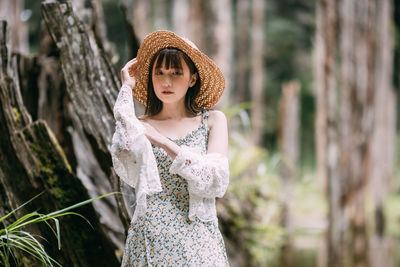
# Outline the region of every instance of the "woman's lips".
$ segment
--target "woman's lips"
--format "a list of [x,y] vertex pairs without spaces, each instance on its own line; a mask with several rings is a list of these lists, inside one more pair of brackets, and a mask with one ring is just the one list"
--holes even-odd
[[162,94],[169,95],[174,93],[171,91],[162,91]]

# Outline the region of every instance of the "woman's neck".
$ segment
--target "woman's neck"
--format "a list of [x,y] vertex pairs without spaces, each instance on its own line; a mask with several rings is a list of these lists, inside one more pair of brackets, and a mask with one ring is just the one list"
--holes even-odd
[[185,103],[182,103],[178,105],[176,103],[172,103],[166,104],[168,103],[163,103],[163,106],[161,112],[156,115],[157,119],[163,120],[167,120],[171,119],[178,120],[180,119],[189,117],[189,113],[188,113],[184,104]]

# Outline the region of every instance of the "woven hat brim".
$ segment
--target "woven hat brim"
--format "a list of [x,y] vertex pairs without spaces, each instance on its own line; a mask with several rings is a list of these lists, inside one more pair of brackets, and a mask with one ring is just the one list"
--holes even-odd
[[152,59],[157,52],[165,48],[170,47],[177,48],[187,54],[194,63],[197,69],[201,84],[200,89],[195,101],[198,106],[204,108],[210,108],[216,104],[220,98],[225,87],[225,79],[219,67],[206,55],[173,32],[163,30],[154,32],[146,36],[139,48],[137,59],[138,63],[137,67],[140,71],[140,73],[136,80],[136,84],[133,90],[133,96],[141,103],[146,106],[147,104],[147,90],[150,68],[150,64]]

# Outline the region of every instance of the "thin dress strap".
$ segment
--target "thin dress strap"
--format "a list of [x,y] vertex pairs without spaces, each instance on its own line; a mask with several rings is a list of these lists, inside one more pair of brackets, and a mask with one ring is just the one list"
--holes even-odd
[[206,109],[203,110],[202,124],[207,127],[207,120],[209,115],[209,111]]

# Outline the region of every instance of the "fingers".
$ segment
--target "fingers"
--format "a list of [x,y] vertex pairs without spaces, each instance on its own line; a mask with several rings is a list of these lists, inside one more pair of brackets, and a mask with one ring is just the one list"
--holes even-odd
[[124,70],[125,68],[126,70],[133,67],[137,65],[137,61],[138,62],[136,58],[133,58],[133,59],[127,62],[122,69]]
[[121,70],[121,76],[125,77],[124,80],[129,79],[128,75],[129,76],[135,78],[138,76],[139,72],[137,68],[138,62],[139,61],[135,58],[133,58],[125,64],[125,65]]
[[138,59],[134,58],[129,61],[127,62],[130,63],[134,61],[138,61],[136,60]]
[[128,72],[131,77],[136,77],[138,75],[137,64],[138,62],[136,58],[135,58],[131,60],[125,65],[127,68]]

